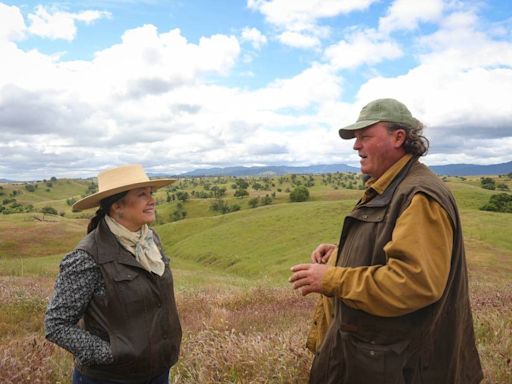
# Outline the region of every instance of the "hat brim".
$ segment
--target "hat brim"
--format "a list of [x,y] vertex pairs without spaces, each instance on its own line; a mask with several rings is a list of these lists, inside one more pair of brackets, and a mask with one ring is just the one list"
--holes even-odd
[[89,195],[73,204],[72,207],[73,212],[75,212],[93,208],[99,205],[100,201],[105,198],[116,194],[122,192],[127,191],[138,188],[152,187],[157,189],[170,184],[174,183],[177,179],[156,179],[143,182],[131,184],[107,190],[99,192]]
[[382,120],[362,120],[355,123],[345,127],[339,129],[339,134],[342,139],[351,139],[355,137],[354,132],[356,130],[366,128],[381,121]]

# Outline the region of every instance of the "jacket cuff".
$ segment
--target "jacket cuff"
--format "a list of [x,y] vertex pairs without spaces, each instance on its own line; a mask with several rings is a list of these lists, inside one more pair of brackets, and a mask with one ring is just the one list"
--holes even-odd
[[323,277],[321,282],[322,288],[324,295],[328,296],[332,296],[337,295],[341,286],[345,269],[346,268],[330,266],[327,270]]

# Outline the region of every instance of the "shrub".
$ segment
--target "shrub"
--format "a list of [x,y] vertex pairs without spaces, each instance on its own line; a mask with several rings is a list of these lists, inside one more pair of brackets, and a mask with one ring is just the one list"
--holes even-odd
[[76,198],[68,198],[66,201],[66,203],[68,206],[72,206],[77,200]]
[[42,208],[41,211],[43,214],[47,214],[58,215],[58,213],[56,209],[50,206],[46,206]]
[[241,209],[241,207],[240,206],[236,204],[229,206],[224,200],[220,199],[216,199],[215,201],[211,203],[209,209],[224,214],[237,211]]
[[292,192],[291,191],[289,197],[291,202],[300,202],[307,201],[309,198],[309,191],[307,187],[303,186],[299,186],[295,188],[294,188]]
[[247,190],[245,189],[237,189],[234,194],[235,197],[243,198],[244,196],[248,196],[249,194]]
[[256,198],[252,198],[248,201],[248,205],[252,208],[256,208],[259,203],[259,197],[254,197]]
[[263,205],[270,205],[272,202],[273,201],[271,197],[267,194],[266,196],[261,199],[262,206]]
[[512,213],[512,195],[505,193],[502,193],[491,196],[488,203],[481,207],[480,210],[491,211],[497,212]]
[[496,185],[495,180],[489,177],[482,177],[481,180],[481,187],[485,189],[494,190],[496,189]]
[[189,195],[188,192],[177,191],[176,194],[177,199],[183,202],[185,202],[189,199]]

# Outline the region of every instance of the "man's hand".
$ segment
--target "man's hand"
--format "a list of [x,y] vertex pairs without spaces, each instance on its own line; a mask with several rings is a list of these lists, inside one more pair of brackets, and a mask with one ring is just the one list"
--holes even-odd
[[326,264],[330,257],[332,252],[336,247],[336,245],[332,244],[321,244],[317,246],[317,248],[312,252],[311,257],[312,263]]
[[313,292],[322,293],[322,280],[329,267],[323,264],[300,264],[292,267],[291,270],[293,273],[289,280],[290,283],[293,283],[293,289],[297,289],[302,288],[301,292],[303,296]]

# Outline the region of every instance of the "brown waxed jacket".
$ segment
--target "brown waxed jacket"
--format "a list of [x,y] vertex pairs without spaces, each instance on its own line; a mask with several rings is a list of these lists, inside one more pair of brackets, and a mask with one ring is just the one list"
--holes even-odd
[[469,384],[481,382],[482,372],[475,341],[468,293],[467,274],[460,220],[454,199],[442,182],[414,157],[406,165],[382,194],[367,202],[357,206],[345,219],[338,250],[337,266],[353,268],[387,264],[383,246],[389,242],[397,219],[407,207],[416,193],[423,193],[438,202],[447,212],[453,224],[453,244],[449,277],[444,291],[439,301],[406,315],[391,317],[376,316],[349,306],[339,297],[334,298],[333,319],[323,342],[316,345],[317,349],[310,376],[310,383],[342,383],[346,384],[369,383],[404,383]]
[[175,302],[172,274],[169,268],[169,259],[163,255],[159,238],[154,231],[154,239],[162,255],[165,265],[164,275],[159,276],[149,272],[142,268],[132,255],[118,242],[102,220],[96,229],[90,233],[75,247],[89,253],[98,265],[105,281],[106,293],[104,297],[93,296],[83,317],[82,328],[110,343],[114,360],[113,364],[92,366],[77,366],[78,371],[93,378],[107,380],[122,380],[127,383],[147,380],[168,370],[178,359],[182,332]]

